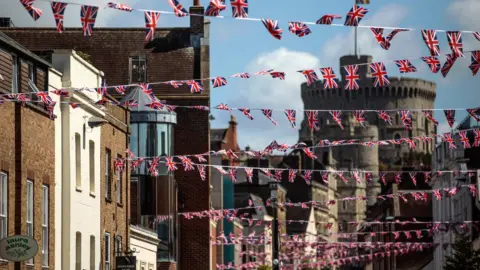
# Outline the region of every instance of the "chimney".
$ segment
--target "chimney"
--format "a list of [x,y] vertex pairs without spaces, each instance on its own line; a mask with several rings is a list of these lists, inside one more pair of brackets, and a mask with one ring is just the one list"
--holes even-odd
[[192,34],[201,34],[203,37],[204,29],[204,7],[200,5],[200,1],[199,0],[195,0],[193,1],[193,5],[194,6],[190,7],[189,13],[191,14],[190,19],[190,29]]
[[229,122],[229,128],[230,128],[232,133],[231,134],[231,138],[229,138],[227,139],[232,140],[233,145],[232,146],[237,144],[237,122],[235,116],[231,115],[231,120]]

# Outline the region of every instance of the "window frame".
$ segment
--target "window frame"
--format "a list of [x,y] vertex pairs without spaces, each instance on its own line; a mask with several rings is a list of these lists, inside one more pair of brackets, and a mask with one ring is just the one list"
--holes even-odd
[[81,141],[81,137],[80,133],[75,133],[74,138],[75,136],[75,174],[76,186],[77,190],[81,190],[82,186],[82,171],[81,173],[82,167],[82,155],[81,150],[82,152]]
[[78,270],[82,270],[82,233],[79,231],[77,231],[75,235],[75,269]]
[[[110,252],[111,238],[111,234],[107,232],[105,232],[104,235],[104,247],[105,253],[104,262],[105,270],[111,270],[111,256]],[[107,240],[108,238],[108,242]]]
[[[129,82],[130,84],[135,83],[145,83],[147,79],[147,57],[144,55],[135,55],[129,57]],[[144,75],[143,81],[136,79],[134,81],[133,75],[134,67],[133,69],[134,63],[134,61],[136,61],[138,66],[140,66],[142,60],[144,63],[145,68],[143,77]]]
[[111,181],[112,175],[111,169],[112,157],[111,151],[109,148],[105,148],[105,198],[108,202],[112,200],[112,190],[111,185],[112,185]]
[[95,260],[95,253],[96,245],[95,240],[96,242],[95,235],[90,235],[90,270],[95,270],[96,263]]
[[[8,236],[8,175],[6,172],[0,171],[0,220],[2,221],[0,224],[3,227],[0,227],[0,239],[5,237]],[[3,262],[3,260],[0,256],[0,260],[2,260]]]
[[114,249],[115,256],[122,256],[122,236],[120,235],[116,235],[115,238],[115,246],[114,244],[115,251]]
[[12,58],[12,77],[11,75],[12,83],[12,93],[21,93],[20,88],[20,82],[19,77],[20,73],[19,66],[20,68],[19,57],[18,55],[14,53],[10,53],[10,54]]
[[91,140],[89,140],[89,184],[89,188],[90,194],[94,194],[95,192],[95,142]]
[[[30,179],[27,179],[26,192],[26,230],[27,236],[34,238],[34,181]],[[27,260],[27,265],[35,264],[34,263],[34,258],[30,258],[32,259]],[[31,186],[31,192],[29,196],[29,189]],[[31,233],[29,229],[29,228],[29,224],[31,228]]]
[[49,204],[50,200],[49,195],[49,187],[46,185],[42,185],[42,240],[42,266],[48,266],[49,264]]
[[[116,193],[117,204],[122,205],[123,205],[123,195],[122,197],[123,187],[122,183],[123,177],[123,171],[121,170],[117,170],[116,189]],[[121,155],[117,155],[117,158],[120,159],[123,157]]]

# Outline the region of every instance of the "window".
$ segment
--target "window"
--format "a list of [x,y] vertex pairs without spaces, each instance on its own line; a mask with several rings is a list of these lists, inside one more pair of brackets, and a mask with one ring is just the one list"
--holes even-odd
[[105,270],[109,270],[111,269],[110,264],[111,266],[110,251],[110,235],[109,233],[105,233],[105,237],[104,241],[105,247]]
[[34,83],[36,83],[36,75],[35,71],[34,66],[32,63],[28,63],[28,78]]
[[115,238],[115,255],[118,256],[122,256],[122,237],[118,235]]
[[93,193],[95,192],[95,144],[91,139],[89,142],[89,168],[90,188],[90,192]]
[[18,71],[19,67],[18,62],[18,58],[16,55],[12,55],[12,93],[18,93],[19,82],[18,79],[19,73]]
[[81,138],[79,133],[75,133],[75,158],[76,178],[76,186],[77,188],[81,188],[82,183],[81,182]]
[[[118,170],[117,173],[117,182],[116,186],[117,192],[117,202],[118,204],[122,204],[122,174],[123,174],[121,170]],[[118,155],[118,158],[120,159],[123,157],[120,155]]]
[[81,236],[81,232],[76,231],[76,239],[75,260],[75,269],[78,270],[82,270],[81,265],[82,257],[81,253],[82,251],[82,245],[81,240],[82,242]]
[[92,235],[90,237],[90,270],[95,270],[95,264],[96,266],[95,259],[95,237],[96,236]]
[[48,231],[49,215],[48,210],[49,212],[49,190],[48,186],[44,185],[42,187],[42,266],[48,266],[49,264],[49,235]]
[[147,70],[146,63],[146,57],[144,56],[132,56],[129,61],[130,79],[130,83],[142,83],[146,82],[146,68]]
[[111,200],[111,162],[111,153],[110,149],[106,149],[105,158],[105,197],[107,200]]
[[3,173],[0,173],[0,240],[8,235],[8,178],[7,174]]
[[343,200],[342,203],[342,209],[345,210],[347,209],[347,201]]
[[[34,185],[32,181],[31,180],[27,180],[27,196],[26,200],[27,210],[26,212],[27,216],[26,220],[27,230],[27,235],[33,237],[34,237],[34,218],[33,220],[34,210],[33,205],[35,204],[33,203],[34,197]],[[27,264],[32,264],[34,263],[33,258],[29,260],[28,259]]]

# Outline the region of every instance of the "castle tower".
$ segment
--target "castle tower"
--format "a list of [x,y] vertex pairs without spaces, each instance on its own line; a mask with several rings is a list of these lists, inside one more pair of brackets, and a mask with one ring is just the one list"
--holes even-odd
[[[362,141],[371,140],[383,140],[414,137],[423,135],[430,136],[436,132],[436,127],[420,112],[412,112],[413,130],[405,129],[399,114],[395,112],[389,113],[392,118],[392,125],[388,125],[380,118],[376,112],[367,112],[365,116],[367,120],[366,127],[362,127],[353,117],[353,112],[342,112],[342,118],[344,129],[340,129],[329,114],[328,110],[381,110],[404,109],[433,109],[436,93],[436,87],[435,83],[420,79],[404,77],[389,77],[390,83],[388,87],[379,88],[373,87],[373,80],[369,73],[369,68],[367,64],[373,61],[372,57],[367,55],[358,56],[348,55],[340,58],[340,72],[339,89],[325,89],[321,80],[309,86],[304,82],[301,86],[301,94],[305,110],[327,110],[318,114],[320,130],[311,134],[306,117],[302,123],[300,131],[300,141],[309,141],[313,138],[315,144],[324,139],[337,140],[358,139]],[[433,142],[418,142],[416,150],[410,150],[406,144],[399,145],[377,146],[370,147],[357,145],[336,147],[331,147],[333,156],[338,162],[337,168],[349,168],[349,170],[364,170],[373,171],[373,183],[366,189],[369,196],[374,196],[380,192],[378,177],[379,168],[401,166],[407,156],[413,153],[430,155],[435,147]],[[359,68],[359,90],[353,91],[344,90],[345,80],[344,66],[357,64]],[[328,150],[324,148],[316,148],[317,156],[322,157],[322,152]],[[376,200],[369,200],[367,204],[372,205]],[[338,186],[340,194],[343,187]]]

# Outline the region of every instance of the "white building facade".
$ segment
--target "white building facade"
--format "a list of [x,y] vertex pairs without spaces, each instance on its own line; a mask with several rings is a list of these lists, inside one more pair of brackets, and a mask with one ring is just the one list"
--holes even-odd
[[136,226],[130,225],[130,249],[133,253],[132,255],[136,257],[136,264],[137,270],[157,270],[157,252],[159,241],[158,237],[156,233]]
[[[56,162],[55,187],[55,264],[60,269],[92,270],[99,269],[101,260],[100,245],[103,234],[100,230],[101,208],[100,199],[104,198],[100,192],[100,142],[101,136],[99,127],[89,127],[89,122],[96,117],[100,118],[106,114],[94,104],[101,96],[94,91],[70,91],[68,97],[64,97],[51,93],[49,94],[57,104],[54,111],[55,117],[55,158]],[[84,60],[72,50],[58,50],[52,56],[52,64],[53,68],[49,74],[49,90],[69,89],[73,87],[101,87],[103,73]]]

